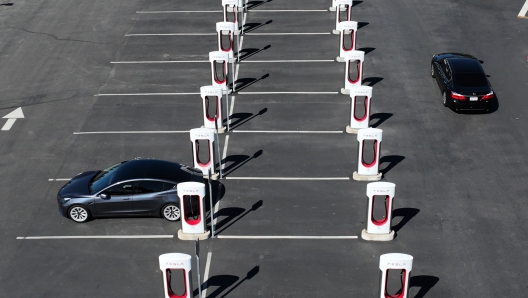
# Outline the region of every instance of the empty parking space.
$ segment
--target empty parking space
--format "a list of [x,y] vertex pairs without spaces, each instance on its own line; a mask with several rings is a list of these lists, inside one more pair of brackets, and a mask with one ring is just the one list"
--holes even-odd
[[[266,38],[248,35],[244,37],[244,46],[241,52],[241,59],[245,62],[283,60],[334,60],[339,53],[339,49],[334,45],[339,42],[338,36],[330,35],[324,35],[315,37],[310,35],[274,36],[266,36]],[[243,64],[243,67],[248,68],[258,67],[258,65],[251,65]],[[291,67],[291,65],[287,64],[283,67]],[[314,44],[314,38],[318,41]]]

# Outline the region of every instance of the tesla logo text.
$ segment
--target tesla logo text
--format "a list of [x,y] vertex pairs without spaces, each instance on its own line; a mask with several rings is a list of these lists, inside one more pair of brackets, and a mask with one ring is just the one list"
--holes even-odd
[[197,193],[200,191],[198,190],[188,190],[184,189],[181,191],[188,193]]
[[407,264],[406,263],[390,262],[386,264],[389,266],[397,266],[401,267],[403,266],[407,266]]
[[206,134],[196,134],[195,136],[198,138],[207,138],[210,136]]
[[377,136],[378,135],[368,134],[364,134],[364,137],[369,138],[376,138]]
[[373,190],[373,192],[378,193],[387,193],[390,191],[388,190]]
[[214,91],[207,90],[203,92],[207,95],[216,95],[216,93],[218,92]]
[[168,262],[166,262],[166,265],[171,266],[184,266],[184,263]]

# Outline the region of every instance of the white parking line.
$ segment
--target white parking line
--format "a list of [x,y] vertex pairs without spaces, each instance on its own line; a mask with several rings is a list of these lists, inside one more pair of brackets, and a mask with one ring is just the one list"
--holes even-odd
[[[226,135],[224,147],[223,149],[222,160],[223,162],[226,158],[227,151],[229,139],[229,135]],[[225,167],[225,163],[222,163],[221,165],[222,169],[223,171]]]
[[200,92],[196,93],[192,92],[193,93],[128,93],[108,94],[97,94],[93,95],[96,97],[109,96],[171,96],[190,95],[200,95]]
[[233,132],[238,133],[291,133],[310,134],[336,134],[343,133],[343,131],[268,131],[248,130],[233,130]]
[[528,0],[526,0],[526,1],[520,11],[518,15],[518,18],[528,18],[526,15],[528,11]]
[[189,133],[189,129],[184,131],[102,131],[82,132],[75,132],[72,134],[77,135],[100,134],[170,134],[185,133]]
[[220,10],[216,10],[214,11],[136,11],[136,13],[141,14],[156,14],[173,13],[221,13],[224,11]]
[[68,181],[72,179],[70,178],[59,178],[55,179],[49,179],[47,180],[51,182],[54,181]]
[[[140,33],[136,34],[125,34],[125,37],[129,37],[150,36],[210,36],[217,35],[217,33]],[[325,32],[309,33],[300,32],[294,33],[296,32],[291,32],[289,33],[244,33],[244,35],[242,36],[251,35],[269,36],[280,35],[329,35],[333,33],[329,32]]]
[[211,262],[212,252],[208,252],[207,257],[204,275],[204,281],[202,287],[202,295],[203,297],[207,297],[208,278],[209,278],[210,264]]
[[[141,14],[156,14],[175,13],[220,13],[224,12],[221,10],[207,11],[203,10],[205,11],[136,11],[136,13]],[[247,12],[251,13],[256,12],[328,12],[328,10],[248,10]]]
[[322,177],[324,178],[316,177],[229,177],[229,176],[225,178],[227,179],[234,180],[298,180],[317,181],[317,180],[321,181],[346,180],[350,180],[350,177]]
[[226,239],[358,239],[358,236],[234,236],[222,235],[218,235],[217,238]]
[[267,95],[276,94],[339,94],[339,92],[236,92],[239,94],[252,94],[256,95],[256,94],[260,95],[264,95],[269,94]]
[[324,10],[248,10],[249,13],[258,12],[328,12],[328,9]]
[[[201,60],[182,60],[180,61],[114,61],[109,63],[116,64],[163,64],[184,63],[209,63],[209,61]],[[243,60],[239,63],[321,63],[336,62],[333,60],[257,60],[253,61],[249,60]],[[234,73],[237,74],[237,71]],[[238,63],[237,66],[238,68]]]
[[170,238],[174,238],[174,235],[115,235],[111,236],[107,235],[101,235],[99,236],[37,236],[17,237],[16,240],[43,240],[66,239],[143,239]]
[[160,64],[179,63],[210,63],[210,61],[204,60],[183,60],[181,61],[114,61],[109,63],[114,64]]

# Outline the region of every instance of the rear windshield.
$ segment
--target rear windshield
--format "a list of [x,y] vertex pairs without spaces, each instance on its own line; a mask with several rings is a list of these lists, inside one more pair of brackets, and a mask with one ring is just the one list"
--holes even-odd
[[459,87],[480,87],[487,86],[488,84],[487,80],[484,74],[480,73],[457,73],[455,79],[455,85]]
[[116,173],[118,169],[122,164],[126,162],[126,161],[119,163],[112,166],[99,172],[92,180],[89,187],[90,187],[90,194],[94,194],[105,188],[107,186],[113,183],[115,179],[114,178]]

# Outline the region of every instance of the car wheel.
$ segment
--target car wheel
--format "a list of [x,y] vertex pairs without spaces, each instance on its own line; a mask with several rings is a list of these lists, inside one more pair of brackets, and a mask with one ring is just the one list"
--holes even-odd
[[447,106],[447,95],[445,91],[443,91],[442,96],[443,100],[443,104],[446,108]]
[[434,66],[432,62],[431,67],[431,77],[434,78],[435,78],[434,70]]
[[73,206],[69,209],[68,214],[69,218],[78,223],[82,223],[87,221],[90,217],[90,213],[89,212],[86,208],[76,205],[78,206]]
[[162,217],[169,221],[176,221],[179,219],[180,219],[181,214],[180,209],[179,207],[173,204],[168,204],[163,207],[161,213]]

